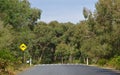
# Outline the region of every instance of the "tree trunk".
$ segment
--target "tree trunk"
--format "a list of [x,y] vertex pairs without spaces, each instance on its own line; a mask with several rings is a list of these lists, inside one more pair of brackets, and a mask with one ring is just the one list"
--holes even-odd
[[72,55],[70,55],[69,58],[69,63],[72,63]]
[[89,58],[87,56],[87,65],[89,65]]
[[86,63],[86,58],[82,58],[84,59],[84,63]]
[[64,63],[63,56],[62,58],[62,65]]

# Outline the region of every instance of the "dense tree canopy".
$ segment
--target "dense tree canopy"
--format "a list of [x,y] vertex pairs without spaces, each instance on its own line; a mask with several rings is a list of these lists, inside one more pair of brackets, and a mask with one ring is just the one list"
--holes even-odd
[[[29,58],[33,58],[32,59],[33,64],[48,63],[86,63],[87,60],[89,60],[89,63],[94,64],[105,65],[109,65],[118,69],[120,69],[120,64],[117,62],[120,62],[120,12],[120,0],[99,0],[96,4],[96,9],[93,14],[90,10],[86,9],[88,8],[83,8],[83,14],[85,18],[86,19],[80,22],[81,23],[74,24],[69,22],[67,23],[60,23],[56,21],[53,21],[49,23],[41,22],[36,21],[40,19],[41,11],[40,9],[35,8],[31,8],[30,4],[28,0],[1,0],[0,3],[0,66],[7,61],[9,61],[8,64],[18,63],[20,64],[17,65],[22,64],[23,58],[23,53],[19,48],[20,44],[25,43],[27,46],[27,50],[24,51],[25,55],[25,61],[29,59]],[[5,68],[4,67],[0,67],[0,70]]]

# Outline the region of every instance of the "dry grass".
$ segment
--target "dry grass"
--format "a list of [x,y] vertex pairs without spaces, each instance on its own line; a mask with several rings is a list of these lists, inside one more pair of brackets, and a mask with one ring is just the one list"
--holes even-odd
[[[0,70],[0,75],[16,75],[23,71],[24,71],[30,68],[30,66],[28,65],[22,65],[16,68],[12,66],[6,66],[8,67],[4,70]],[[32,67],[32,66],[31,65],[31,67]]]

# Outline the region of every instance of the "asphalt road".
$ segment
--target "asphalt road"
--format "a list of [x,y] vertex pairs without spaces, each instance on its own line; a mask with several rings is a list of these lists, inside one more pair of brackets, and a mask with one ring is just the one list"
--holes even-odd
[[113,71],[108,69],[104,69],[95,67],[83,65],[73,65],[65,64],[67,65],[63,64],[65,65],[58,64],[54,65],[56,64],[52,65],[53,64],[49,65],[38,65],[30,69],[19,74],[17,75],[120,75],[120,73],[117,73]]

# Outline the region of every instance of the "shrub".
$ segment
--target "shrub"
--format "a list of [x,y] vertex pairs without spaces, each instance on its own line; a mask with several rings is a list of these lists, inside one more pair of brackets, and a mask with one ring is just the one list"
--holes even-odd
[[81,62],[80,60],[75,60],[72,62],[77,64]]
[[[5,49],[4,50],[0,50],[0,70],[3,74],[2,75],[6,74],[4,75],[8,74],[6,75],[14,75],[12,73],[12,69],[10,69],[14,67],[10,65],[13,65],[14,61],[15,63],[15,58],[11,53],[9,50]],[[11,67],[10,68],[10,66],[11,66]]]
[[120,56],[115,56],[117,57],[112,58],[109,63],[108,65],[115,68],[120,70]]
[[104,66],[107,62],[107,60],[105,59],[99,59],[97,64],[101,66]]

